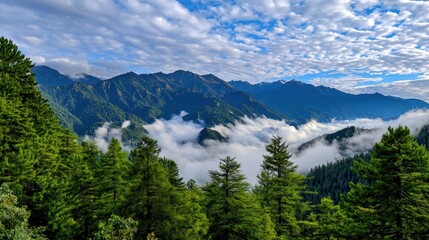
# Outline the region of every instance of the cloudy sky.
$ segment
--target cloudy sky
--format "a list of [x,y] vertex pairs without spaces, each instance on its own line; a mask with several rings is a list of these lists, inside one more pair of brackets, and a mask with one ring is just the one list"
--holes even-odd
[[226,80],[245,80],[253,82],[296,79],[317,85],[332,86],[351,93],[374,92],[405,97],[413,97],[429,101],[429,1],[391,0],[382,1],[364,0],[237,0],[230,1],[210,0],[2,0],[0,4],[0,35],[10,38],[19,45],[20,49],[35,62],[53,67],[64,73],[72,75],[84,72],[106,78],[128,71],[134,71],[138,73],[167,72],[183,69],[201,74],[212,73]]

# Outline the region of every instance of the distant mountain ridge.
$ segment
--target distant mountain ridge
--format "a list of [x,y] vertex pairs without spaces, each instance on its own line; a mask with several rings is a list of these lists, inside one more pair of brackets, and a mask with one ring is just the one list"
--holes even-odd
[[104,122],[113,122],[118,124],[125,120],[133,120],[141,125],[145,123],[150,123],[159,118],[169,118],[174,114],[178,114],[182,111],[186,111],[188,115],[184,116],[184,120],[201,121],[207,126],[213,126],[219,124],[231,123],[246,115],[251,117],[264,116],[276,119],[282,119],[283,117],[259,102],[246,93],[236,91],[231,85],[211,74],[205,75],[200,75],[181,70],[168,74],[161,73],[147,74],[138,74],[130,72],[105,80],[89,84],[85,82],[76,81],[52,69],[45,67],[36,66],[33,70],[40,85],[39,88],[54,107],[62,122],[76,131],[79,135],[88,134],[94,129],[93,125],[100,125]]
[[101,79],[88,74],[83,73],[74,78],[60,73],[56,70],[46,66],[41,65],[40,67],[39,65],[32,68],[33,73],[37,76],[37,82],[42,85],[47,87],[52,86],[63,86],[70,85],[74,83],[79,82],[87,84],[94,84],[102,81]]
[[235,89],[243,91],[251,95],[257,100],[268,106],[288,119],[294,120],[296,124],[301,124],[306,122],[311,119],[317,120],[323,122],[327,122],[333,119],[342,120],[361,118],[380,118],[384,120],[393,119],[410,110],[422,108],[429,108],[429,104],[423,101],[415,99],[402,99],[397,97],[387,96],[378,93],[370,94],[360,94],[356,95],[343,92],[336,89],[322,86],[316,86],[298,81],[294,80],[288,81],[282,80],[270,83],[264,83],[252,84],[242,81],[231,81],[229,82]]
[[198,122],[203,122],[207,128],[219,124],[233,123],[246,115],[250,117],[264,116],[274,119],[285,119],[289,124],[298,125],[306,122],[312,119],[325,122],[335,119],[375,118],[390,119],[395,118],[409,110],[420,108],[428,108],[429,104],[420,100],[404,99],[376,94],[367,94],[355,95],[342,92],[336,89],[320,86],[318,87],[295,80],[288,81],[282,80],[270,83],[251,84],[243,81],[235,81],[227,82],[212,74],[200,75],[187,71],[179,70],[168,74],[160,72],[149,74],[139,74],[132,72],[125,73],[105,80],[86,74],[82,74],[74,78],[64,75],[53,69],[46,66],[34,66],[33,71],[42,93],[51,104],[63,124],[69,127],[80,135],[91,134],[95,128],[105,122],[111,122],[120,126],[121,122],[128,120],[132,120],[131,131],[144,132],[142,125],[160,118],[168,119],[174,114],[178,114],[185,110],[188,114],[183,119]]
[[[369,134],[375,131],[375,129],[366,129],[353,126],[350,126],[332,133],[324,134],[313,139],[300,145],[297,149],[297,154],[301,154],[304,151],[314,146],[315,144],[320,143],[330,146],[335,143],[338,144],[338,148],[339,152],[343,157],[348,157],[350,152],[347,152],[348,148],[356,144],[349,141],[352,138],[364,134]],[[360,149],[364,152],[370,149]]]

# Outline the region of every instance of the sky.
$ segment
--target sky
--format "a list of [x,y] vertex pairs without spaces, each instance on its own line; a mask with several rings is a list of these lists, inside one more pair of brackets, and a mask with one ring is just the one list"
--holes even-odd
[[393,0],[380,1],[364,0],[237,0],[230,1],[210,0],[60,0],[1,0],[0,5],[0,35],[11,39],[19,46],[20,50],[38,64],[48,65],[66,74],[73,75],[85,72],[105,79],[131,70],[138,73],[169,72],[181,69],[201,74],[211,73],[225,80],[245,80],[253,83],[283,79],[295,79],[316,85],[330,86],[351,93],[370,93],[374,92],[408,98],[418,98],[429,102],[429,1]]

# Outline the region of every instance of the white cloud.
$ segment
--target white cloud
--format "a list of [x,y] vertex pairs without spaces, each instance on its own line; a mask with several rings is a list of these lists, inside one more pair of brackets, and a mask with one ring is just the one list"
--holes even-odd
[[131,122],[132,121],[127,120],[123,122],[121,126],[122,129],[127,128],[130,126]]
[[346,92],[354,94],[369,93],[375,93],[377,92],[386,95],[394,96],[408,99],[411,98],[423,100],[429,103],[429,74],[422,74],[414,80],[398,80],[390,82],[383,82],[383,77],[363,77],[354,75],[350,75],[343,77],[336,78],[330,77],[320,77],[310,80],[310,83],[316,86],[320,86],[321,85],[334,88]]
[[[145,72],[169,72],[179,69],[190,70],[201,74],[211,72],[226,80],[241,79],[255,82],[261,80],[331,71],[347,74],[372,73],[403,74],[416,73],[427,74],[429,70],[427,63],[429,59],[429,1],[419,1],[326,0],[277,0],[257,1],[253,0],[225,1],[194,1],[196,8],[185,6],[174,0],[122,1],[95,0],[57,1],[4,0],[0,4],[0,27],[4,36],[12,38],[27,55],[43,57],[47,60],[45,64],[50,64],[49,59],[73,59],[82,63],[79,69],[94,75],[105,77],[135,69]],[[70,69],[57,63],[51,65],[66,73],[76,73],[76,65]]]
[[97,128],[95,131],[94,136],[91,136],[85,135],[84,140],[90,140],[94,141],[100,150],[105,153],[108,149],[108,147],[112,139],[113,138],[114,138],[120,141],[123,149],[127,152],[131,150],[131,146],[122,143],[122,134],[121,129],[125,129],[126,128],[130,125],[130,121],[126,120],[122,124],[121,128],[116,128],[112,127],[110,123],[106,122],[102,126]]
[[[228,143],[223,143],[211,140],[206,141],[206,148],[195,143],[199,132],[204,126],[195,123],[182,121],[181,117],[176,116],[169,120],[158,120],[151,124],[143,126],[148,130],[150,136],[156,139],[162,150],[161,155],[175,160],[178,164],[181,174],[187,179],[193,178],[201,183],[208,180],[208,170],[216,169],[220,158],[233,155],[241,165],[243,171],[246,175],[249,182],[253,184],[257,182],[256,176],[259,172],[263,157],[266,153],[264,147],[269,141],[273,135],[280,135],[289,145],[289,149],[293,154],[292,159],[298,166],[298,171],[305,172],[314,166],[339,159],[345,154],[353,155],[362,151],[369,150],[377,140],[378,141],[389,125],[395,127],[402,125],[408,126],[414,134],[425,124],[429,123],[429,111],[413,111],[400,116],[397,120],[385,121],[378,119],[360,119],[344,121],[333,121],[329,123],[321,123],[313,121],[296,128],[287,124],[283,121],[264,118],[251,119],[246,117],[234,124],[226,126],[219,125],[213,128],[229,139]],[[348,140],[347,149],[340,152],[337,144],[328,145],[322,142],[318,142],[312,147],[297,155],[296,150],[301,144],[323,134],[335,132],[349,126],[354,126],[376,130],[369,133],[364,133]]]
[[379,77],[364,77],[353,75],[347,75],[349,76],[334,78],[325,77],[323,78],[319,77],[311,80],[310,83],[316,86],[320,86],[323,85],[323,86],[335,88],[339,90],[347,92],[356,93],[355,91],[357,87],[359,84],[370,83],[374,84],[375,83],[383,81],[383,78]]
[[411,98],[420,99],[425,101],[429,103],[429,77],[424,79],[412,80],[407,80],[397,81],[389,83],[383,83],[372,85],[363,86],[355,87],[354,92],[359,93],[369,93],[378,92],[383,94],[388,95],[396,96],[404,98]]
[[4,35],[13,39],[26,54],[35,62],[53,67],[68,75],[74,75],[84,72],[105,78],[127,71],[136,69],[146,72],[170,72],[181,68],[199,73],[211,72],[225,79],[242,79],[254,82],[286,76],[298,76],[329,71],[348,75],[341,78],[318,78],[313,80],[312,84],[329,86],[353,93],[367,93],[376,92],[408,98],[418,98],[429,101],[429,86],[424,79],[387,83],[378,77],[357,77],[359,73],[408,74],[412,73],[429,74],[429,30],[428,19],[429,3],[418,1],[384,1],[380,7],[380,2],[367,0],[355,1],[342,0],[286,1],[274,0],[259,2],[252,0],[240,0],[235,3],[223,2],[211,7],[209,0],[207,9],[190,11],[176,1],[170,0],[140,2],[136,0],[117,3],[113,1],[48,1],[5,0],[0,5],[0,27]]

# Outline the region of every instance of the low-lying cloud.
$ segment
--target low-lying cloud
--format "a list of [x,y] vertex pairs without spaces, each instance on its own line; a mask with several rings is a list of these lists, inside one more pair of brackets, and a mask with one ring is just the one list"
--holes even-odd
[[[184,121],[181,116],[173,116],[170,120],[161,119],[144,126],[152,138],[156,139],[162,150],[161,155],[175,160],[178,164],[182,176],[186,179],[193,179],[200,183],[205,183],[209,179],[208,171],[218,168],[219,159],[228,156],[236,157],[249,182],[254,185],[257,181],[257,175],[260,170],[260,166],[263,160],[263,155],[266,155],[265,146],[274,135],[280,135],[289,145],[289,150],[293,154],[291,159],[297,164],[299,172],[306,172],[315,166],[338,160],[346,155],[350,156],[371,149],[374,143],[381,139],[382,134],[386,132],[388,126],[396,127],[400,125],[408,126],[413,134],[417,133],[423,125],[429,123],[429,111],[425,110],[407,112],[397,119],[389,121],[385,121],[378,119],[361,119],[341,121],[334,120],[329,123],[322,123],[315,121],[311,121],[296,128],[287,124],[285,121],[269,119],[264,117],[253,119],[246,117],[232,124],[215,126],[214,129],[230,140],[226,142],[220,142],[212,140],[206,140],[204,147],[195,142],[199,132],[203,129],[203,125],[192,122]],[[354,126],[367,129],[374,129],[373,131],[365,132],[346,140],[346,149],[339,150],[339,145],[336,141],[329,145],[323,141],[316,142],[313,146],[297,154],[297,149],[300,145],[321,135],[338,131],[349,126]]]
[[[338,121],[334,120],[328,123],[321,123],[314,120],[298,127],[292,126],[281,120],[275,120],[263,117],[253,119],[246,116],[233,124],[219,125],[212,128],[228,138],[228,142],[221,142],[213,140],[206,140],[204,147],[197,143],[198,134],[204,128],[203,124],[183,120],[184,112],[169,119],[158,119],[153,124],[144,125],[150,137],[156,139],[161,150],[161,155],[176,161],[180,169],[180,173],[186,180],[193,179],[202,184],[209,180],[208,171],[218,169],[219,159],[228,156],[236,157],[237,161],[241,164],[241,169],[251,184],[257,184],[257,178],[264,155],[266,155],[265,146],[273,136],[278,135],[289,145],[288,149],[292,154],[291,160],[298,166],[298,172],[303,173],[307,172],[313,167],[370,150],[386,131],[389,126],[396,127],[400,125],[408,126],[413,134],[417,134],[424,125],[429,123],[429,110],[419,110],[405,113],[395,120],[385,121],[378,119],[361,119]],[[120,128],[112,127],[110,123],[105,123],[95,130],[95,137],[85,136],[85,140],[93,140],[102,151],[106,152],[112,138],[116,138],[121,141],[122,137],[121,130],[129,126],[131,121],[124,121]],[[354,126],[366,129],[371,129],[371,131],[364,131],[339,143],[335,141],[330,144],[322,139],[298,153],[298,146],[324,134],[333,133],[350,126]],[[124,151],[130,151],[132,147],[122,143]]]
[[123,150],[127,151],[127,152],[131,150],[131,146],[126,145],[122,141],[122,132],[121,130],[126,128],[130,126],[130,122],[131,121],[127,120],[121,124],[121,128],[116,128],[111,126],[111,123],[105,122],[102,126],[97,128],[95,131],[95,136],[89,136],[87,134],[84,138],[85,141],[94,141],[100,150],[105,153],[108,149],[109,143],[111,142],[112,138],[116,138],[117,139],[121,142]]

